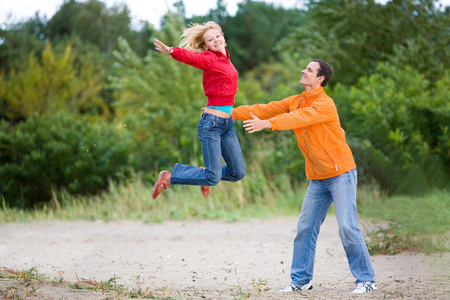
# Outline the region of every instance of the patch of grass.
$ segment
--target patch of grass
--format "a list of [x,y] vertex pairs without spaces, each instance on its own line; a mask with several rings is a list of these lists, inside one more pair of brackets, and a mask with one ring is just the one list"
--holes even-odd
[[262,287],[268,285],[268,281],[260,278],[261,279],[256,280],[255,278],[251,284],[256,291],[259,295],[268,295],[267,291],[269,290],[268,288],[264,288]]
[[369,220],[376,224],[376,229],[368,233],[368,238],[367,242],[369,250],[373,253],[384,254],[394,254],[406,250],[425,252],[444,252],[449,250],[450,217],[450,191],[445,191],[437,190],[425,196],[416,197],[410,196],[398,196],[388,197],[372,187],[365,187],[360,194],[358,205],[358,210],[360,214],[364,219]]
[[[86,278],[77,278],[77,282],[67,282],[61,276],[56,279],[39,273],[35,267],[28,270],[19,271],[7,268],[0,268],[0,298],[7,300],[26,299],[33,296],[42,286],[47,286],[46,291],[49,287],[66,289],[65,295],[63,299],[70,299],[72,294],[83,294],[86,298],[97,297],[101,297],[101,299],[161,299],[165,300],[186,299],[196,298],[203,299],[207,299],[203,292],[197,290],[193,285],[179,290],[172,290],[166,287],[158,287],[154,285],[148,284],[155,273],[146,278],[136,276],[133,282],[135,286],[128,287],[120,283],[121,278],[116,276],[104,281],[98,281]],[[262,296],[268,296],[270,289],[264,286],[268,285],[268,280],[261,279],[253,279],[251,283],[243,286],[238,283],[228,285],[232,287],[231,296],[235,299],[247,299],[255,296],[259,299]],[[46,299],[47,295],[39,295]]]
[[417,251],[427,253],[445,251],[445,247],[442,246],[442,243],[437,243],[432,240],[432,238],[426,235],[414,235],[410,233],[401,233],[400,226],[398,223],[393,222],[388,224],[388,226],[384,228],[379,225],[377,230],[374,230],[368,233],[366,242],[368,249],[371,254],[386,254],[391,255],[399,253],[403,251]]
[[[53,282],[49,278],[43,275],[39,274],[36,268],[32,268],[28,270],[20,271],[10,269],[6,268],[0,268],[0,283],[1,281],[0,296],[4,299],[21,299],[33,296],[39,287],[36,283],[44,282],[47,283]],[[11,284],[5,283],[7,282]]]
[[189,286],[191,287],[186,288],[184,292],[177,291],[178,296],[182,299],[187,299],[191,297],[207,298],[206,297],[203,293],[197,291],[195,287],[193,286]]
[[[70,299],[71,293],[78,294],[83,293],[89,300],[93,295],[101,296],[101,299],[123,299],[123,297],[130,299],[136,298],[143,299],[162,299],[167,300],[178,299],[170,295],[178,293],[170,290],[165,287],[161,288],[154,286],[144,288],[143,285],[152,278],[154,274],[145,279],[141,278],[137,275],[134,281],[135,287],[129,287],[119,283],[122,278],[114,276],[108,280],[99,282],[95,280],[84,278],[77,278],[77,282],[67,282],[62,277],[57,279],[38,273],[36,268],[20,271],[7,268],[0,268],[0,298],[5,300],[28,299],[28,297],[33,298],[35,293],[43,286],[66,289],[67,298],[60,299]],[[186,288],[186,292],[178,292],[187,295],[191,295],[201,296],[199,292],[189,293],[193,288]],[[45,294],[39,297],[47,299]]]

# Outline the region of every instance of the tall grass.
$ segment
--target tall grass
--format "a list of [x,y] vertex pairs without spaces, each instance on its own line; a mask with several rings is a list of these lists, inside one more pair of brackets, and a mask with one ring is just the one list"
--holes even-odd
[[249,167],[250,170],[244,180],[235,183],[223,182],[216,186],[210,188],[210,197],[204,198],[198,186],[172,186],[166,190],[155,200],[151,200],[151,192],[153,184],[157,178],[157,174],[153,174],[153,180],[149,181],[144,180],[142,174],[134,174],[129,181],[117,183],[111,181],[107,192],[93,196],[75,197],[63,191],[53,194],[52,201],[39,209],[31,210],[24,210],[7,207],[4,203],[0,215],[0,222],[18,222],[86,219],[91,220],[120,220],[124,219],[139,220],[146,222],[161,222],[167,220],[205,219],[221,219],[233,221],[249,218],[267,218],[299,213],[306,186],[304,183],[294,187],[286,174],[278,174],[276,182],[272,182],[265,177],[259,166],[255,164]]

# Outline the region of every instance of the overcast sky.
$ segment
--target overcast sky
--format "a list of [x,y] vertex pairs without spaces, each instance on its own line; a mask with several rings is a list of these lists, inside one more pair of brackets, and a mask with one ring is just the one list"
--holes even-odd
[[[63,3],[63,0],[0,0],[0,25],[6,22],[11,23],[27,19],[34,16],[35,12],[39,11],[41,17],[46,16],[49,20]],[[166,14],[169,9],[173,9],[173,4],[177,0],[102,0],[109,7],[115,4],[122,3],[126,3],[131,12],[131,15],[136,25],[139,20],[147,20],[153,25],[158,28],[161,17]],[[194,15],[203,15],[207,14],[209,10],[216,7],[217,0],[184,0],[187,17],[191,17]],[[286,8],[301,7],[304,0],[265,0],[266,3],[271,3],[282,6]],[[245,0],[223,0],[230,15],[235,15],[237,8],[237,4]],[[450,0],[439,0],[445,6],[450,6]],[[387,0],[378,0],[383,4]],[[80,0],[77,2],[86,2]]]
[[[0,0],[0,5],[1,9],[0,16],[0,24],[6,22],[9,15],[12,15],[13,22],[34,16],[35,12],[39,11],[41,16],[46,16],[49,20],[63,3],[63,0]],[[167,13],[169,9],[174,10],[173,3],[178,0],[102,0],[109,7],[121,3],[126,3],[131,12],[134,21],[142,20],[146,20],[155,26],[159,27],[160,18]],[[196,15],[206,15],[210,9],[216,8],[217,0],[184,0],[187,18]],[[302,4],[303,0],[266,0],[265,3],[272,3],[276,5],[282,5],[287,8],[291,8]],[[223,0],[227,8],[228,12],[232,15],[237,11],[237,4],[245,0]],[[86,2],[85,1],[76,1],[78,2]]]

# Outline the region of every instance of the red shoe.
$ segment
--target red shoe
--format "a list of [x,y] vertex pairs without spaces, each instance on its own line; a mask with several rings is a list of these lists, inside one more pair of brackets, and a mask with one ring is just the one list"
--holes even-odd
[[209,187],[207,186],[201,186],[201,191],[204,197],[207,198],[209,195]]
[[[204,197],[207,198],[209,195],[209,186],[201,186],[200,189],[201,187],[201,191]],[[200,167],[201,169],[205,169],[205,167]]]
[[168,171],[164,170],[159,173],[159,177],[153,188],[152,193],[152,198],[153,200],[156,199],[159,194],[160,194],[159,189],[161,185],[165,188],[163,189],[167,189],[167,187],[164,181],[171,173]]

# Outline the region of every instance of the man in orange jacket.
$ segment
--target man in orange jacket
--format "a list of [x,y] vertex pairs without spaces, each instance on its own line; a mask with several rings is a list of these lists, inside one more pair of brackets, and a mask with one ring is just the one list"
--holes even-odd
[[326,95],[324,88],[331,78],[332,74],[332,67],[327,63],[321,60],[315,59],[310,62],[302,72],[300,83],[305,89],[300,95],[294,95],[280,101],[274,101],[267,104],[257,104],[250,106],[239,106],[233,110],[233,119],[244,121],[244,127],[250,134],[264,129],[279,130],[293,129],[296,135],[298,145],[304,155],[306,162],[305,166],[307,178],[311,180],[304,199],[297,225],[297,234],[294,240],[294,247],[291,271],[291,283],[279,292],[288,292],[313,289],[312,282],[316,243],[320,228],[332,203],[334,202],[339,229],[339,233],[348,259],[350,269],[356,280],[356,286],[351,293],[365,293],[377,288],[375,283],[373,266],[364,240],[358,225],[356,202],[357,171],[351,150],[345,140],[345,133],[340,124],[336,107],[332,99]]

